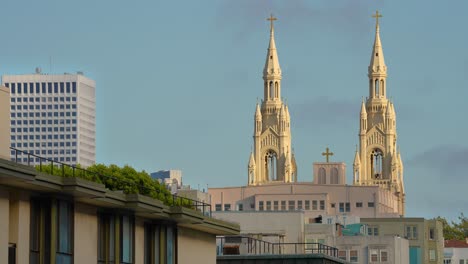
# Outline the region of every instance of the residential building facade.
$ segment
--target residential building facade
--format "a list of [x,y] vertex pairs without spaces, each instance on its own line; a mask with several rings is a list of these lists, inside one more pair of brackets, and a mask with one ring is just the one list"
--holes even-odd
[[456,240],[445,240],[444,243],[444,264],[468,264],[468,237],[464,240],[466,241]]
[[396,235],[408,240],[409,244],[409,254],[410,264],[418,264],[422,263],[426,264],[437,263],[442,263],[444,256],[443,251],[444,245],[443,230],[442,223],[436,220],[426,220],[423,218],[361,218],[361,222],[374,230],[373,234],[380,235]]
[[216,235],[237,235],[240,229],[237,225],[214,219],[198,210],[180,206],[170,206],[149,197],[137,194],[124,194],[123,192],[107,190],[104,185],[79,178],[60,177],[38,172],[34,168],[0,158],[0,234],[0,263],[14,264],[19,263],[49,263],[53,264],[78,263],[114,263],[119,264],[142,263],[146,264],[155,263],[175,264],[180,263],[216,263]]
[[[95,163],[96,156],[95,145],[96,130],[95,125],[96,108],[95,103],[95,82],[80,73],[76,74],[51,75],[42,74],[38,70],[36,74],[16,75],[2,75],[2,85],[8,87],[10,95],[10,141],[11,147],[39,156],[53,160],[70,164],[79,164],[86,167]],[[23,163],[33,165],[37,165],[40,160],[36,157],[28,157],[20,154],[16,157],[16,152],[12,152],[11,159],[17,159]]]

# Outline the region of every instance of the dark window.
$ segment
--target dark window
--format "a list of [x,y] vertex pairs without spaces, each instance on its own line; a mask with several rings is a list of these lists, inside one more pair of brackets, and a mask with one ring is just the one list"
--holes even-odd
[[144,264],[165,263],[171,264],[175,263],[176,249],[176,231],[175,227],[167,225],[159,225],[147,223],[145,226],[144,251]]
[[368,207],[374,207],[374,202],[368,202]]
[[14,94],[16,93],[16,87],[15,83],[12,83],[11,86],[11,93]]
[[72,93],[76,93],[76,82],[73,82],[72,85]]
[[39,94],[41,89],[40,88],[40,83],[36,83],[36,93]]
[[66,92],[69,93],[70,93],[70,82],[67,82],[66,85]]
[[[66,201],[34,198],[30,201],[31,206],[30,213],[30,259],[29,263],[50,263],[53,258],[57,263],[62,263],[67,264],[73,262],[73,208],[72,204]],[[51,243],[52,239],[51,234],[56,234],[56,252],[51,252]],[[52,217],[52,207],[56,211],[55,218]]]
[[58,92],[58,83],[54,83],[54,93],[57,94]]
[[17,89],[18,94],[21,94],[22,92],[22,84],[20,83],[18,83],[18,91]]
[[60,93],[64,93],[65,92],[64,88],[64,84],[62,81],[60,84]]
[[51,94],[52,92],[52,83],[48,83],[48,93]]
[[32,94],[34,93],[34,83],[29,83],[29,93]]

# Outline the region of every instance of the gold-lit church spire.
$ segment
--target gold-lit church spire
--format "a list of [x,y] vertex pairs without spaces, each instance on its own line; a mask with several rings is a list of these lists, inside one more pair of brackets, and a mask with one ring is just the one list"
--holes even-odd
[[359,140],[359,150],[356,154],[353,166],[353,177],[355,185],[377,185],[383,188],[390,190],[398,196],[398,211],[400,215],[404,215],[405,197],[403,183],[403,164],[396,150],[397,143],[396,116],[393,103],[387,99],[387,67],[385,63],[380,33],[380,26],[379,19],[383,16],[377,11],[372,17],[376,19],[375,36],[370,63],[368,68],[369,88],[369,95],[365,103],[363,102],[361,106],[360,117]]
[[257,105],[254,117],[254,150],[249,161],[248,172],[248,185],[255,185],[267,184],[273,182],[282,182],[286,183],[293,182],[297,180],[295,160],[291,145],[290,117],[288,108],[282,100],[281,93],[281,83],[282,75],[275,41],[274,28],[274,22],[278,19],[272,15],[267,19],[270,23],[270,36],[266,59],[263,72],[264,88],[264,97],[261,103],[261,106]]

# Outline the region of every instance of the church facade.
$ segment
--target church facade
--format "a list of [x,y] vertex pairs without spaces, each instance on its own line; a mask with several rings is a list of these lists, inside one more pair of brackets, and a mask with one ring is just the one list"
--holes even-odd
[[[397,150],[396,118],[393,103],[387,99],[387,87],[386,82],[387,72],[379,32],[379,25],[377,21],[375,39],[370,64],[368,69],[369,81],[369,97],[362,103],[360,117],[355,120],[360,123],[359,136],[360,147],[356,151],[353,167],[353,185],[346,184],[346,165],[342,162],[329,162],[329,156],[333,155],[328,149],[322,154],[327,156],[326,162],[314,162],[313,177],[306,182],[297,182],[297,170],[291,146],[290,117],[288,107],[281,99],[281,80],[282,76],[275,42],[273,23],[271,26],[269,44],[263,73],[264,87],[264,97],[261,104],[257,104],[254,119],[254,147],[248,163],[248,182],[247,186],[214,188],[209,188],[215,211],[304,211],[305,221],[312,221],[317,217],[339,216],[360,217],[404,217],[403,167],[400,154]],[[274,18],[269,19],[272,23]]]

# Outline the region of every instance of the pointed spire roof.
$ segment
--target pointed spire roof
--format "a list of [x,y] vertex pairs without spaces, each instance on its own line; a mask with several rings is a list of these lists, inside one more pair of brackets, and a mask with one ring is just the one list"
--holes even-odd
[[362,101],[360,115],[361,113],[361,117],[367,117],[367,114],[366,107],[363,99]]
[[391,103],[391,108],[393,117],[395,118],[396,116],[395,112],[394,105],[395,104]]
[[279,115],[280,119],[286,119],[286,113],[285,106],[286,105],[282,104]]
[[373,17],[376,18],[376,26],[375,39],[369,67],[369,76],[373,73],[386,73],[386,68],[382,46],[380,38],[380,31],[379,18],[382,17],[380,13],[377,10],[376,13]]
[[255,161],[254,156],[252,151],[250,156],[249,163],[249,167],[255,166]]
[[387,103],[386,110],[385,108],[386,114],[386,116],[389,117],[392,115],[392,108],[390,100],[388,100]]
[[256,107],[255,118],[259,120],[262,118],[262,117],[259,104],[257,102]]
[[271,24],[270,27],[270,38],[269,45],[267,53],[266,60],[263,73],[263,77],[265,78],[269,76],[276,77],[281,77],[281,69],[279,63],[274,36],[274,28],[273,21],[278,20],[272,15],[266,20],[269,20]]
[[358,165],[360,164],[360,160],[359,153],[356,147],[354,162],[354,165]]

